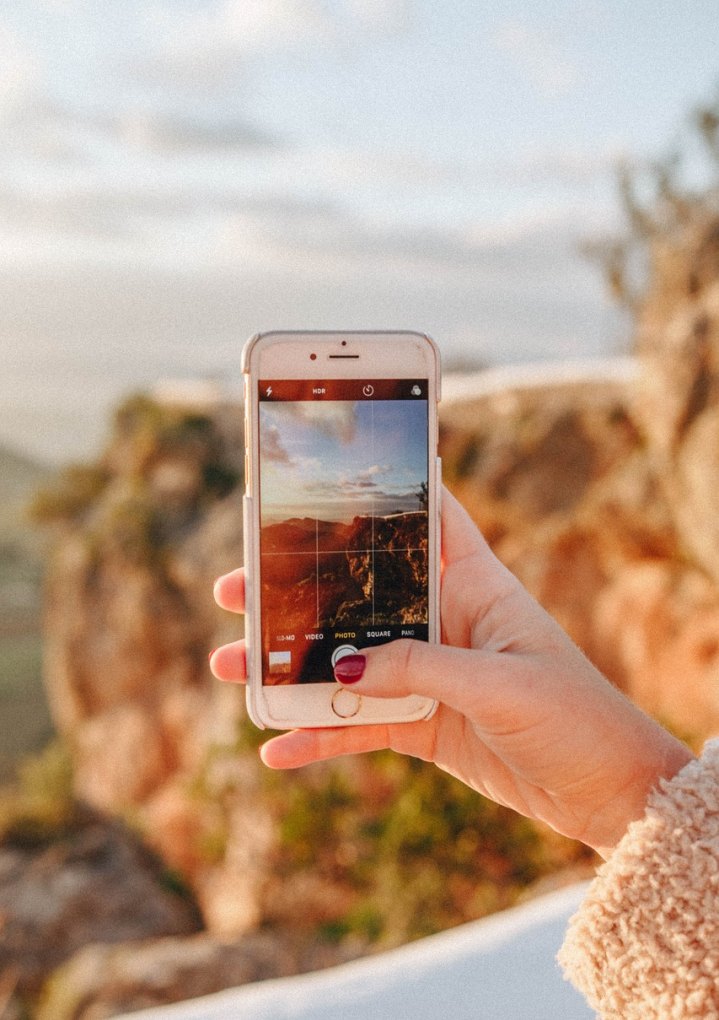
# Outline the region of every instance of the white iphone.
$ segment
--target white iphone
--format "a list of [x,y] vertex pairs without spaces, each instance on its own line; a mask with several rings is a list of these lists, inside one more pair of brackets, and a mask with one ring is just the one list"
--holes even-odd
[[398,638],[439,641],[439,524],[440,466],[437,454],[437,405],[439,397],[439,355],[433,340],[417,332],[274,332],[253,336],[244,348],[246,473],[244,516],[247,618],[248,710],[257,726],[280,729],[419,720],[431,716],[436,703],[421,696],[391,699],[363,697],[334,681],[333,668],[339,657]]

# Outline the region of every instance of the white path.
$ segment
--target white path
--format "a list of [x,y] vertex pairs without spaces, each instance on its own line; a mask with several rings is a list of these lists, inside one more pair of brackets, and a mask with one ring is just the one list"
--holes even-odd
[[578,885],[535,899],[523,905],[379,955],[320,972],[249,985],[191,1001],[132,1014],[132,1020],[593,1020],[594,1015],[580,995],[564,981],[555,960],[568,919],[582,900],[586,885]]

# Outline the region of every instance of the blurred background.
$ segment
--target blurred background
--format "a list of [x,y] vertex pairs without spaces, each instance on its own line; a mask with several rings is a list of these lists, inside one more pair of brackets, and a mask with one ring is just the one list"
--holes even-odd
[[[265,977],[317,968],[456,925],[593,873],[589,852],[497,808],[417,763],[382,755],[276,777],[257,767],[257,735],[245,719],[241,694],[211,680],[206,653],[240,633],[241,624],[212,606],[212,580],[242,560],[240,352],[247,335],[271,328],[412,328],[437,339],[449,380],[440,436],[446,481],[468,507],[500,556],[615,682],[694,747],[719,727],[719,217],[719,78],[716,5],[585,0],[438,4],[423,0],[127,0],[25,0],[0,10],[0,780],[0,1017],[88,1020]],[[174,935],[160,966],[149,941],[146,985],[133,984],[139,939]]]
[[608,302],[599,273],[579,255],[579,242],[617,227],[616,169],[619,160],[651,161],[682,145],[689,109],[712,95],[716,82],[716,8],[709,0],[690,3],[500,2],[487,6],[460,0],[449,8],[422,0],[237,0],[109,3],[78,0],[27,0],[4,8],[0,22],[0,188],[0,326],[5,354],[0,382],[0,438],[11,447],[57,463],[95,448],[104,431],[107,410],[123,393],[169,375],[237,382],[240,343],[251,333],[265,328],[413,327],[438,337],[448,366],[601,355],[627,345],[627,326]]

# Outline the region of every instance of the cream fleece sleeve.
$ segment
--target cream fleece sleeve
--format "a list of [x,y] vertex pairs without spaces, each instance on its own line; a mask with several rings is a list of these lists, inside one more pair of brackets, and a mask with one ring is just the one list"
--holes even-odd
[[632,824],[608,861],[600,869],[579,912],[572,919],[558,958],[567,978],[580,989],[603,1020],[682,1020],[696,1018],[719,1020],[719,740],[708,743],[701,758],[688,764],[670,781],[664,780],[650,797],[644,818]]

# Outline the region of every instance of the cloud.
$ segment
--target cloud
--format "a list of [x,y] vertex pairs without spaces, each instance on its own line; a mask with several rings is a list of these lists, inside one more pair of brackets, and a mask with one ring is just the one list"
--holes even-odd
[[[504,267],[511,251],[523,250],[534,258],[545,240],[554,249],[571,236],[571,218],[576,216],[575,235],[591,230],[587,210],[606,217],[606,209],[593,202],[578,217],[576,211],[584,197],[576,191],[608,176],[614,153],[528,148],[509,166],[489,155],[458,169],[425,158],[413,162],[340,148],[295,147],[259,133],[240,118],[224,121],[189,112],[181,115],[160,111],[97,114],[74,110],[62,105],[27,101],[26,108],[0,126],[0,140],[6,165],[15,168],[0,187],[0,214],[4,229],[27,229],[29,243],[50,234],[74,244],[79,239],[118,239],[117,257],[175,261],[184,250],[203,263],[230,270],[291,273],[305,282],[310,278],[345,281],[358,272],[401,280],[491,273],[491,265]],[[470,214],[476,193],[485,188],[525,189],[520,211],[512,216]],[[417,220],[416,209],[440,200],[450,187],[467,193],[467,211],[461,222],[431,225]],[[569,193],[549,196],[547,190],[563,182]],[[414,168],[407,179],[400,173],[405,164]]]
[[289,466],[293,463],[287,451],[283,445],[279,428],[275,425],[263,424],[261,434],[262,457],[266,461]]
[[0,118],[14,114],[27,100],[37,86],[40,73],[40,63],[17,33],[6,25],[0,23],[0,66],[2,70],[0,77]]
[[581,77],[578,67],[567,55],[549,31],[519,18],[511,18],[502,22],[494,36],[494,42],[498,49],[506,55],[537,90],[546,97],[556,99],[568,94],[578,83]]
[[358,471],[354,476],[350,477],[343,474],[338,480],[337,487],[347,494],[355,493],[360,494],[366,493],[370,490],[377,490],[381,487],[379,479],[391,473],[391,467],[387,465],[373,465],[366,469]]
[[180,13],[176,5],[154,8],[148,15],[148,36],[152,40],[144,57],[140,58],[132,70],[152,79],[169,80],[176,84],[204,88],[225,84],[242,70],[244,60],[258,54],[291,48],[322,37],[330,30],[328,18],[319,0],[221,0],[223,2]]
[[294,409],[291,413],[301,420],[306,422],[322,433],[335,439],[340,443],[347,444],[351,443],[355,438],[357,425],[357,417],[353,405],[349,402],[328,401],[313,403],[301,403],[294,405]]
[[[607,214],[601,204],[588,206],[580,199],[550,202],[541,194],[513,216],[467,217],[463,223],[431,225],[408,221],[379,210],[363,216],[345,205],[291,195],[279,166],[287,153],[249,146],[244,152],[246,173],[236,174],[235,156],[217,151],[214,174],[207,176],[204,158],[191,171],[169,151],[158,151],[153,162],[134,164],[109,144],[100,162],[59,174],[29,186],[20,180],[0,188],[0,219],[5,262],[75,258],[83,252],[125,264],[143,264],[159,270],[186,268],[193,262],[198,270],[237,274],[252,281],[292,279],[297,286],[314,290],[315,284],[354,290],[359,286],[381,291],[392,285],[413,293],[417,287],[492,287],[499,295],[511,280],[525,279],[525,287],[547,285],[565,258],[577,261],[577,246]],[[347,194],[346,189],[332,188],[332,172],[317,181],[318,194]],[[254,182],[263,168],[272,182],[263,195]],[[542,158],[524,169],[529,178],[541,172]],[[575,169],[579,177],[585,172],[580,158]],[[301,151],[294,164],[304,166]],[[545,171],[551,176],[551,158]]]
[[195,30],[195,37],[188,40],[191,47],[209,45],[216,48],[226,46],[245,53],[260,50],[269,50],[296,45],[298,41],[314,37],[325,29],[327,22],[321,5],[313,0],[224,0],[218,6],[200,11],[181,22],[175,40],[189,28]]
[[393,34],[405,29],[408,23],[408,0],[336,0],[331,5],[315,0],[221,0],[184,13],[178,12],[177,6],[154,7],[147,15],[148,37],[151,41],[144,55],[135,62],[130,70],[148,80],[203,90],[225,88],[242,76],[247,61],[255,57],[317,44],[332,45],[342,41],[356,43],[369,37]]
[[516,153],[512,159],[487,160],[485,167],[487,177],[493,186],[501,184],[535,188],[545,186],[575,189],[599,180],[608,181],[626,154],[624,148],[618,143],[608,142],[591,149],[568,146],[558,147],[530,146]]
[[209,120],[189,116],[180,117],[158,111],[136,111],[131,110],[98,123],[120,140],[134,147],[169,153],[176,153],[200,151],[205,152],[270,146],[274,144],[273,139],[250,123],[241,119]]
[[[253,264],[264,271],[290,273],[302,280],[313,278],[339,284],[356,277],[371,281],[380,277],[416,283],[454,283],[493,278],[498,279],[520,267],[542,273],[551,272],[546,250],[571,249],[571,238],[579,236],[576,208],[547,209],[533,216],[526,212],[503,221],[440,227],[383,222],[358,218],[342,208],[300,206],[293,216],[275,215],[270,203],[266,208],[245,208],[228,216],[214,253],[219,262]],[[591,229],[585,214],[582,231]]]
[[406,29],[409,19],[409,13],[407,0],[344,0],[339,9],[341,16],[346,17],[357,26],[366,31],[384,34]]
[[[331,401],[307,402],[300,401],[288,403],[276,402],[263,405],[263,417],[267,428],[277,433],[277,438],[284,436],[292,446],[292,438],[298,429],[306,425],[344,444],[350,443],[355,439],[357,424],[357,417],[354,405],[350,402]],[[277,448],[274,438],[270,437],[270,443],[273,450]],[[287,464],[291,460],[288,454]]]
[[172,157],[201,153],[211,158],[217,155],[277,148],[277,140],[248,121],[238,117],[205,116],[188,113],[179,115],[159,109],[135,107],[108,113],[95,113],[41,100],[33,96],[6,118],[0,129],[5,134],[6,154],[23,153],[47,164],[83,162],[94,165],[96,179],[105,154],[117,168],[117,158],[133,151]]
[[[324,268],[300,273],[281,257],[264,268],[243,255],[227,268],[207,261],[192,243],[182,241],[164,262],[148,239],[122,254],[117,244],[82,248],[78,240],[48,247],[47,236],[22,234],[7,243],[5,226],[0,237],[0,325],[8,341],[0,414],[0,435],[39,456],[64,460],[84,456],[90,446],[100,446],[112,406],[123,394],[154,385],[158,379],[190,376],[223,381],[234,390],[237,384],[241,339],[263,328],[365,328],[379,323],[388,328],[416,328],[429,332],[441,345],[445,369],[455,361],[491,363],[604,354],[626,327],[606,301],[599,272],[572,251],[570,227],[557,221],[513,238],[475,239],[488,250],[470,271],[454,271],[451,265],[421,272],[393,270],[368,256],[341,280],[329,278]],[[575,210],[576,229],[587,229],[582,214]]]

